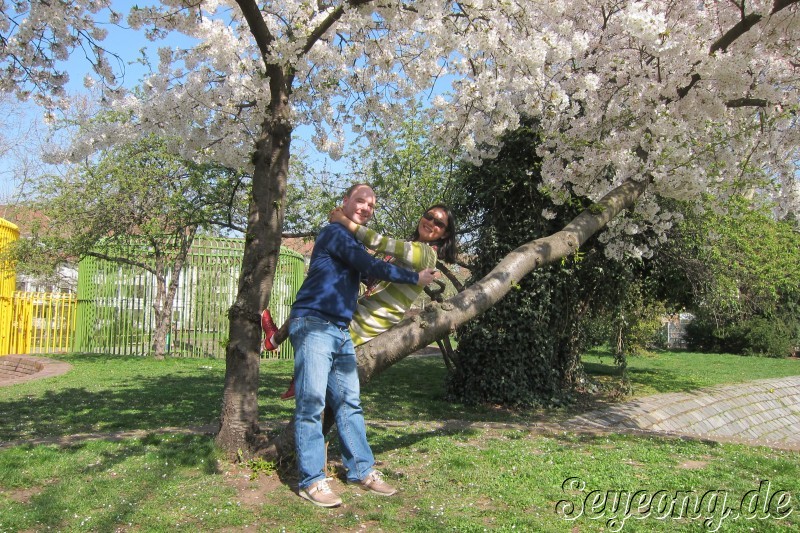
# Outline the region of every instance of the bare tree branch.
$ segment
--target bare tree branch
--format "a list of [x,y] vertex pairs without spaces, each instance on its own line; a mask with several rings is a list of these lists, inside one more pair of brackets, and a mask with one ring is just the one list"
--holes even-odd
[[761,14],[752,13],[746,16],[732,27],[719,39],[710,47],[710,55],[720,50],[725,51],[737,39],[743,35],[762,19]]
[[766,107],[770,103],[765,99],[751,98],[747,98],[743,97],[726,102],[726,106],[729,108],[750,107]]

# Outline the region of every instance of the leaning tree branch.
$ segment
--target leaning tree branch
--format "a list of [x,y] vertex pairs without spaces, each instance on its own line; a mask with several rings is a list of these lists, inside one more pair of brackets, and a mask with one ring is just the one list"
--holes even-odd
[[417,350],[448,335],[459,326],[481,314],[497,303],[526,275],[536,269],[559,260],[574,253],[592,236],[605,226],[623,210],[633,206],[649,184],[649,180],[637,181],[628,180],[607,194],[604,198],[581,213],[560,231],[552,235],[532,241],[519,247],[510,253],[484,278],[441,304],[432,304],[420,315],[405,319],[396,326],[367,343],[359,347],[357,351],[360,376],[362,383],[368,383],[371,378]]

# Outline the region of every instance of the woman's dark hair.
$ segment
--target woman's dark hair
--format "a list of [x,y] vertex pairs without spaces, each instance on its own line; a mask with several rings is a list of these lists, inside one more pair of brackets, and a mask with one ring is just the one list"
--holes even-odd
[[[447,219],[447,226],[445,230],[447,232],[447,236],[430,244],[437,246],[437,255],[438,259],[444,262],[452,264],[456,262],[457,250],[456,236],[457,232],[455,219],[449,208],[443,204],[435,204],[428,208],[425,212],[429,212],[434,209],[439,209],[445,212]],[[418,224],[412,236],[412,241],[419,241],[419,237]]]

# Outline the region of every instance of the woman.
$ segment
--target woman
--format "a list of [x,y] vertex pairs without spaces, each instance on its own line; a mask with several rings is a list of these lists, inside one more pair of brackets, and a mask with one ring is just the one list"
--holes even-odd
[[[337,208],[331,214],[328,220],[342,225],[367,247],[379,253],[386,254],[396,265],[417,271],[435,267],[437,260],[454,264],[456,257],[456,222],[450,210],[444,204],[436,204],[427,209],[420,219],[410,241],[402,241],[381,235],[350,220]],[[363,344],[400,322],[405,314],[420,294],[424,287],[381,281],[374,285],[368,284],[365,294],[360,297],[349,330],[355,346]],[[287,337],[286,324],[279,329],[275,327],[268,309],[263,311],[261,321],[265,334],[264,348],[269,351],[276,350],[279,344]],[[293,381],[289,388],[280,398],[287,399],[294,397]]]

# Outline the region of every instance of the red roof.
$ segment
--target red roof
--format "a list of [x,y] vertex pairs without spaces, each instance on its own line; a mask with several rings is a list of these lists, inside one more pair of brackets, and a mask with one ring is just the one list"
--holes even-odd
[[314,244],[314,240],[311,236],[307,238],[282,238],[281,245],[294,251],[299,253],[305,257],[310,257]]
[[30,235],[31,227],[38,222],[40,226],[45,226],[50,219],[42,213],[26,206],[18,205],[0,205],[0,218],[1,218],[16,225],[19,229],[21,238]]

